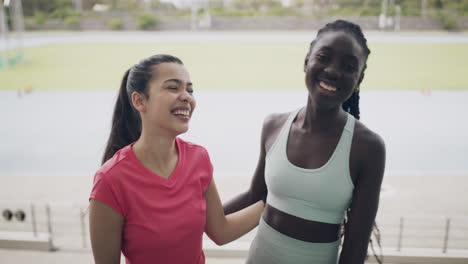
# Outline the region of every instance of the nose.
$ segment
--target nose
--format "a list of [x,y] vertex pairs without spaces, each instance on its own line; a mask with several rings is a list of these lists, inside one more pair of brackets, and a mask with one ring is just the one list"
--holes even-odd
[[325,77],[330,80],[336,80],[340,78],[341,77],[341,73],[337,68],[337,67],[333,65],[330,65],[324,69]]
[[191,102],[193,99],[192,94],[190,94],[185,88],[181,93],[179,97],[180,100],[186,102]]

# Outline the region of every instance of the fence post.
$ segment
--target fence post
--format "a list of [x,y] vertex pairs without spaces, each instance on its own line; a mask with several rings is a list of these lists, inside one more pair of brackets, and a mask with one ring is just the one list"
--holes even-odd
[[34,235],[34,237],[37,237],[37,224],[36,220],[35,207],[34,203],[31,203],[30,205],[31,213],[32,227]]
[[402,245],[403,230],[404,226],[404,218],[402,217],[400,217],[399,233],[398,240],[397,251],[401,251]]
[[80,206],[80,217],[82,238],[83,248],[86,248],[87,246],[86,236],[86,232],[85,215],[86,215],[84,210]]
[[47,203],[46,206],[47,225],[48,231],[51,237],[53,237],[51,216],[51,212],[49,203]]
[[447,252],[448,242],[449,238],[449,234],[450,228],[451,220],[452,219],[448,218],[447,217],[446,222],[445,230],[444,243],[442,252],[445,253]]

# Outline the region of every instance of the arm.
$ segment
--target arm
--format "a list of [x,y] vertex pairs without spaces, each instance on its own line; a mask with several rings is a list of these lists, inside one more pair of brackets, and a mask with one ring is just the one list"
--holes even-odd
[[262,201],[256,203],[235,213],[225,216],[221,202],[214,180],[212,180],[205,194],[207,207],[206,214],[206,220],[205,233],[218,245],[222,245],[230,242],[240,237],[253,229],[259,222],[261,214],[264,208],[264,205]]
[[358,155],[362,157],[358,171],[358,176],[354,191],[347,222],[345,226],[344,242],[339,261],[340,264],[355,264],[364,263],[367,253],[370,236],[377,212],[382,181],[384,172],[385,162],[385,146],[383,141],[377,134],[366,135],[365,141],[359,144],[363,147],[358,151]]
[[96,264],[120,264],[122,231],[123,225],[123,216],[104,203],[91,199],[89,209],[89,220],[91,241],[94,258]]
[[251,183],[250,187],[247,191],[240,194],[223,205],[225,214],[227,215],[240,210],[262,199],[265,195],[267,191],[264,174],[266,153],[265,146],[266,139],[272,127],[272,116],[265,118],[261,134],[261,138],[260,155],[258,161]]
[[249,189],[224,204],[224,210],[225,214],[230,214],[238,211],[262,199],[267,190],[264,177],[265,156],[264,151],[261,151],[259,160]]

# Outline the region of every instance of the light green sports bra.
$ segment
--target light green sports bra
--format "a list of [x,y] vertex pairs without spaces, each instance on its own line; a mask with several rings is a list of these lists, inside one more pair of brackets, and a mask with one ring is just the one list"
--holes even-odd
[[284,212],[304,219],[333,224],[340,224],[343,220],[345,213],[351,202],[354,186],[350,176],[349,163],[350,151],[354,128],[355,121],[354,117],[349,114],[341,136],[337,145],[331,157],[322,167],[315,169],[307,169],[296,166],[289,161],[287,157],[287,145],[290,129],[293,121],[301,109],[299,109],[291,113],[272,146],[266,155],[265,174],[265,178],[268,190],[267,203]]

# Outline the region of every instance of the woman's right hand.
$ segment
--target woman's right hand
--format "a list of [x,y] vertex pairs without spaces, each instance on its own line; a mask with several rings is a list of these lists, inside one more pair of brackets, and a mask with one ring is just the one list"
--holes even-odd
[[250,188],[246,191],[240,194],[223,205],[226,216],[227,215],[238,211],[261,200],[266,203],[267,186],[265,180],[265,167],[266,153],[273,143],[281,127],[286,120],[287,115],[280,117],[277,115],[269,115],[264,121],[261,134],[260,153],[255,171],[251,181]]
[[207,206],[206,213],[206,220],[205,231],[212,241],[213,241],[218,245],[223,245],[236,239],[247,233],[257,226],[260,220],[260,218],[265,206],[264,202],[260,200],[257,202],[241,210],[226,216],[225,214],[213,179],[207,189],[205,196]]

